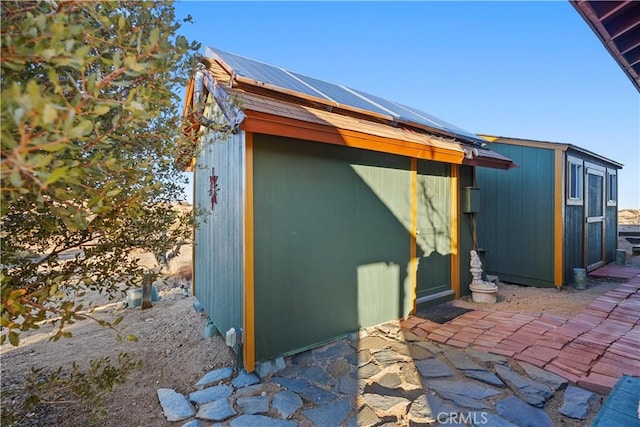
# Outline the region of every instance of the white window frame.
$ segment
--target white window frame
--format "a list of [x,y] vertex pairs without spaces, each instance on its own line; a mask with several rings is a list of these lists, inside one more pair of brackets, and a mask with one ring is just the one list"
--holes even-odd
[[[617,171],[614,169],[607,169],[607,188],[606,193],[607,197],[606,202],[607,206],[617,206],[618,188]],[[613,183],[614,188],[611,187]]]
[[[585,166],[583,160],[572,156],[567,156],[566,197],[566,201],[567,205],[583,205],[584,201],[584,186]],[[578,180],[576,188],[577,188],[578,194],[572,197],[571,190],[573,181],[572,176],[572,166],[575,165],[578,169],[576,176]]]

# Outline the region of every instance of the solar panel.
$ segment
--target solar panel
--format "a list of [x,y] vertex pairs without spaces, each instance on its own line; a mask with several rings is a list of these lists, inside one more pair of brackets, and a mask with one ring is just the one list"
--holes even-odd
[[328,102],[390,116],[395,120],[401,122],[411,122],[439,130],[451,135],[462,138],[470,142],[482,143],[483,139],[458,127],[422,111],[367,93],[290,71],[271,65],[213,48],[207,47],[205,54],[219,58],[231,68],[238,75],[289,90],[327,100]]

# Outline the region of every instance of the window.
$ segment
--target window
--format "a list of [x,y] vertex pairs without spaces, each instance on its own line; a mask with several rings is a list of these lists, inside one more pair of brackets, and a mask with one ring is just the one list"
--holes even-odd
[[581,160],[573,158],[569,158],[568,163],[568,167],[567,204],[582,204],[583,196],[583,187],[584,173],[583,164]]
[[617,175],[615,170],[611,170],[607,169],[607,206],[615,206],[617,201]]

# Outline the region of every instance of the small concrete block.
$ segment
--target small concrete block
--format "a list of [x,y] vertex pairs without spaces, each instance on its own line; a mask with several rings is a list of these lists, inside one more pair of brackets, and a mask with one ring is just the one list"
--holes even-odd
[[220,381],[227,379],[231,377],[233,373],[233,369],[230,367],[226,367],[211,371],[204,375],[196,384],[196,386],[204,386]]
[[192,417],[196,412],[190,402],[181,394],[172,389],[162,388],[157,390],[157,394],[165,417],[171,422],[176,421],[181,421]]
[[256,369],[255,373],[261,378],[264,378],[271,374],[275,373],[280,370],[286,367],[285,361],[283,357],[278,357],[266,362],[260,362],[256,364]]

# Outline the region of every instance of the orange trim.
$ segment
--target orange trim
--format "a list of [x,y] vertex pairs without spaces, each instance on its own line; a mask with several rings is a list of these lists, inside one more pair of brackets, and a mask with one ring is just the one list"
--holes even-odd
[[450,264],[451,286],[454,291],[456,300],[460,298],[460,266],[459,243],[459,222],[458,218],[459,214],[459,166],[454,164],[451,165],[450,188],[450,213],[451,247],[451,259]]
[[244,335],[243,356],[244,366],[247,371],[251,372],[255,370],[255,329],[254,284],[254,223],[253,200],[253,134],[246,132],[245,137],[245,207],[244,236],[244,309],[243,313],[244,321]]
[[563,186],[564,174],[563,170],[564,162],[564,157],[562,149],[556,149],[554,160],[555,177],[554,184],[554,240],[554,285],[559,288],[562,287],[563,281],[564,247],[563,237],[564,233],[563,221],[564,215],[564,195]]
[[464,159],[464,153],[460,151],[400,140],[372,135],[350,130],[340,129],[333,126],[324,125],[253,111],[245,111],[247,118],[241,125],[241,129],[250,132],[281,136],[339,145],[348,146],[427,160],[439,161],[449,163],[461,164]]
[[418,263],[417,254],[417,212],[418,208],[417,179],[417,159],[411,157],[410,182],[410,259],[409,263],[410,291],[410,296],[412,304],[412,313],[416,313],[417,297],[417,267]]

